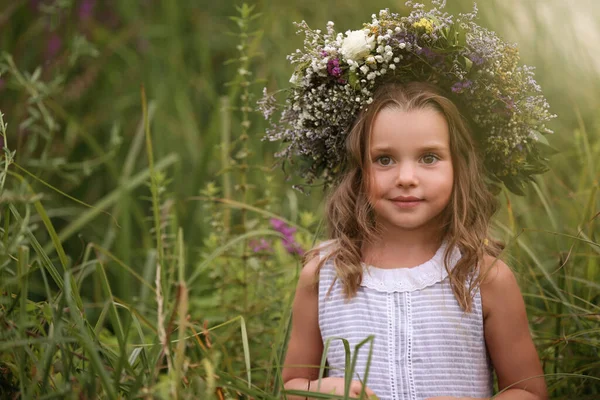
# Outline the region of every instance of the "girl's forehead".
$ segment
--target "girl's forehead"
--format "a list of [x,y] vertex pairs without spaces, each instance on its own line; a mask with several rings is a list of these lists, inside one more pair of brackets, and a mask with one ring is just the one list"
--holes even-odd
[[372,125],[370,137],[370,149],[376,149],[377,147],[414,148],[425,146],[440,147],[449,147],[449,133],[448,124],[443,114],[437,110],[430,108],[415,109],[406,111],[399,108],[388,107],[381,110],[376,115]]

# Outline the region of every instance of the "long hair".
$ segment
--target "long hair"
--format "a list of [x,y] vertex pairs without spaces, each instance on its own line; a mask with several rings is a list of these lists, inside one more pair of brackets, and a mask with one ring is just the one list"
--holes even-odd
[[[331,257],[347,300],[355,296],[362,280],[361,249],[364,244],[377,240],[380,233],[375,223],[374,212],[369,199],[369,167],[370,162],[369,141],[374,120],[380,110],[391,107],[407,112],[427,108],[434,109],[445,118],[449,129],[450,149],[454,174],[454,181],[450,201],[440,215],[441,230],[448,243],[444,256],[444,262],[453,292],[462,309],[469,313],[472,309],[473,296],[484,276],[476,272],[483,262],[484,255],[498,256],[502,248],[500,243],[488,237],[490,219],[497,209],[497,201],[485,182],[482,163],[467,122],[455,104],[436,87],[431,84],[422,82],[383,84],[374,94],[372,104],[360,113],[346,139],[346,163],[344,171],[329,194],[326,206],[326,216],[330,238],[334,240],[328,243],[327,255],[321,259],[318,270]],[[461,251],[461,258],[453,268],[448,267],[454,247]],[[325,243],[306,254],[308,260],[324,249]]]

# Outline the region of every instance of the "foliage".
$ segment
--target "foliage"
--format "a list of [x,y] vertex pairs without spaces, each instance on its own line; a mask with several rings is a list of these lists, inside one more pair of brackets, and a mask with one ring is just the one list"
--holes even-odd
[[[350,28],[375,10],[391,6],[388,1],[378,0],[367,6],[352,0],[342,10],[333,2],[257,2],[257,6],[153,0],[134,2],[79,0],[21,0],[0,7],[0,109],[1,157],[0,162],[0,398],[240,398],[277,399],[283,397],[280,369],[289,326],[290,306],[302,252],[321,237],[319,192],[308,197],[291,190],[281,171],[271,168],[275,147],[259,140],[265,129],[253,107],[263,86],[282,87],[289,77],[284,55],[297,46],[291,21],[305,19],[323,26],[333,13]],[[556,59],[561,40],[550,41],[547,48],[528,46],[529,35],[523,34],[526,63],[541,66],[537,75],[558,118],[549,144],[562,151],[551,159],[551,171],[537,179],[523,198],[502,192],[503,207],[496,220],[497,235],[507,241],[506,258],[519,277],[552,398],[594,398],[599,395],[600,303],[599,231],[600,121],[594,111],[600,103],[595,60],[580,56],[574,65]],[[529,6],[511,2],[513,8],[489,4],[480,10],[484,25],[495,28],[518,13],[522,25],[506,27],[512,33],[526,26],[544,38],[555,35]],[[572,35],[564,28],[559,38],[569,38],[571,54],[585,53],[574,24]],[[452,3],[453,11],[467,11],[472,5],[469,1]],[[556,0],[552,4],[563,15],[569,15]]]

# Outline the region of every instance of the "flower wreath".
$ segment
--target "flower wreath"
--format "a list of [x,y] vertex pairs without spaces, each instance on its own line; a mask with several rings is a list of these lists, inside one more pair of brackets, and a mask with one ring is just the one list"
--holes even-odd
[[[483,158],[487,176],[493,184],[503,182],[509,190],[522,195],[526,183],[533,175],[547,171],[546,158],[551,151],[543,134],[552,133],[544,124],[555,116],[550,113],[548,104],[534,78],[533,67],[519,66],[519,55],[515,45],[504,42],[494,33],[474,23],[478,8],[456,18],[443,11],[445,0],[433,0],[434,8],[426,12],[422,4],[405,3],[413,8],[408,16],[401,16],[386,9],[372,15],[372,21],[359,30],[336,34],[333,22],[328,22],[326,33],[310,29],[304,21],[295,25],[305,34],[304,49],[288,55],[288,60],[296,66],[284,105],[277,105],[275,98],[265,90],[259,106],[271,124],[264,137],[270,141],[279,140],[288,145],[276,155],[295,164],[299,174],[309,183],[322,178],[326,185],[333,182],[345,166],[345,139],[359,112],[372,102],[372,95],[380,83],[391,78],[399,82],[418,81],[432,82],[445,91],[466,115]],[[273,113],[278,108],[282,110],[278,119],[273,119]]]

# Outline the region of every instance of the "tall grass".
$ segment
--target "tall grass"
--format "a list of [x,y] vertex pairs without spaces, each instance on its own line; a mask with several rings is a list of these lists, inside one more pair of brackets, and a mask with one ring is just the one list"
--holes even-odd
[[[402,7],[388,1],[320,1],[284,2],[264,0],[236,7],[223,1],[200,5],[190,2],[96,2],[74,1],[16,2],[1,6],[0,121],[3,155],[0,166],[0,398],[240,398],[277,399],[283,397],[280,370],[289,329],[290,307],[299,265],[298,247],[309,248],[320,236],[320,190],[307,197],[294,191],[278,169],[272,169],[274,145],[260,140],[265,126],[252,107],[263,86],[284,87],[291,72],[283,57],[302,44],[290,21],[304,19],[317,29],[333,18],[340,30],[350,29],[381,7]],[[589,47],[600,27],[581,23],[589,15],[600,16],[596,3],[526,2],[513,1],[480,3],[482,23],[519,42],[525,63],[538,65],[538,78],[558,116],[550,143],[561,151],[550,160],[552,169],[533,184],[525,197],[501,193],[502,207],[495,221],[496,234],[507,243],[506,260],[517,272],[528,309],[531,327],[553,399],[591,399],[600,396],[600,312],[599,221],[600,138],[598,61]],[[470,10],[471,1],[448,2],[453,12]],[[284,221],[295,233],[277,228],[272,219]]]

